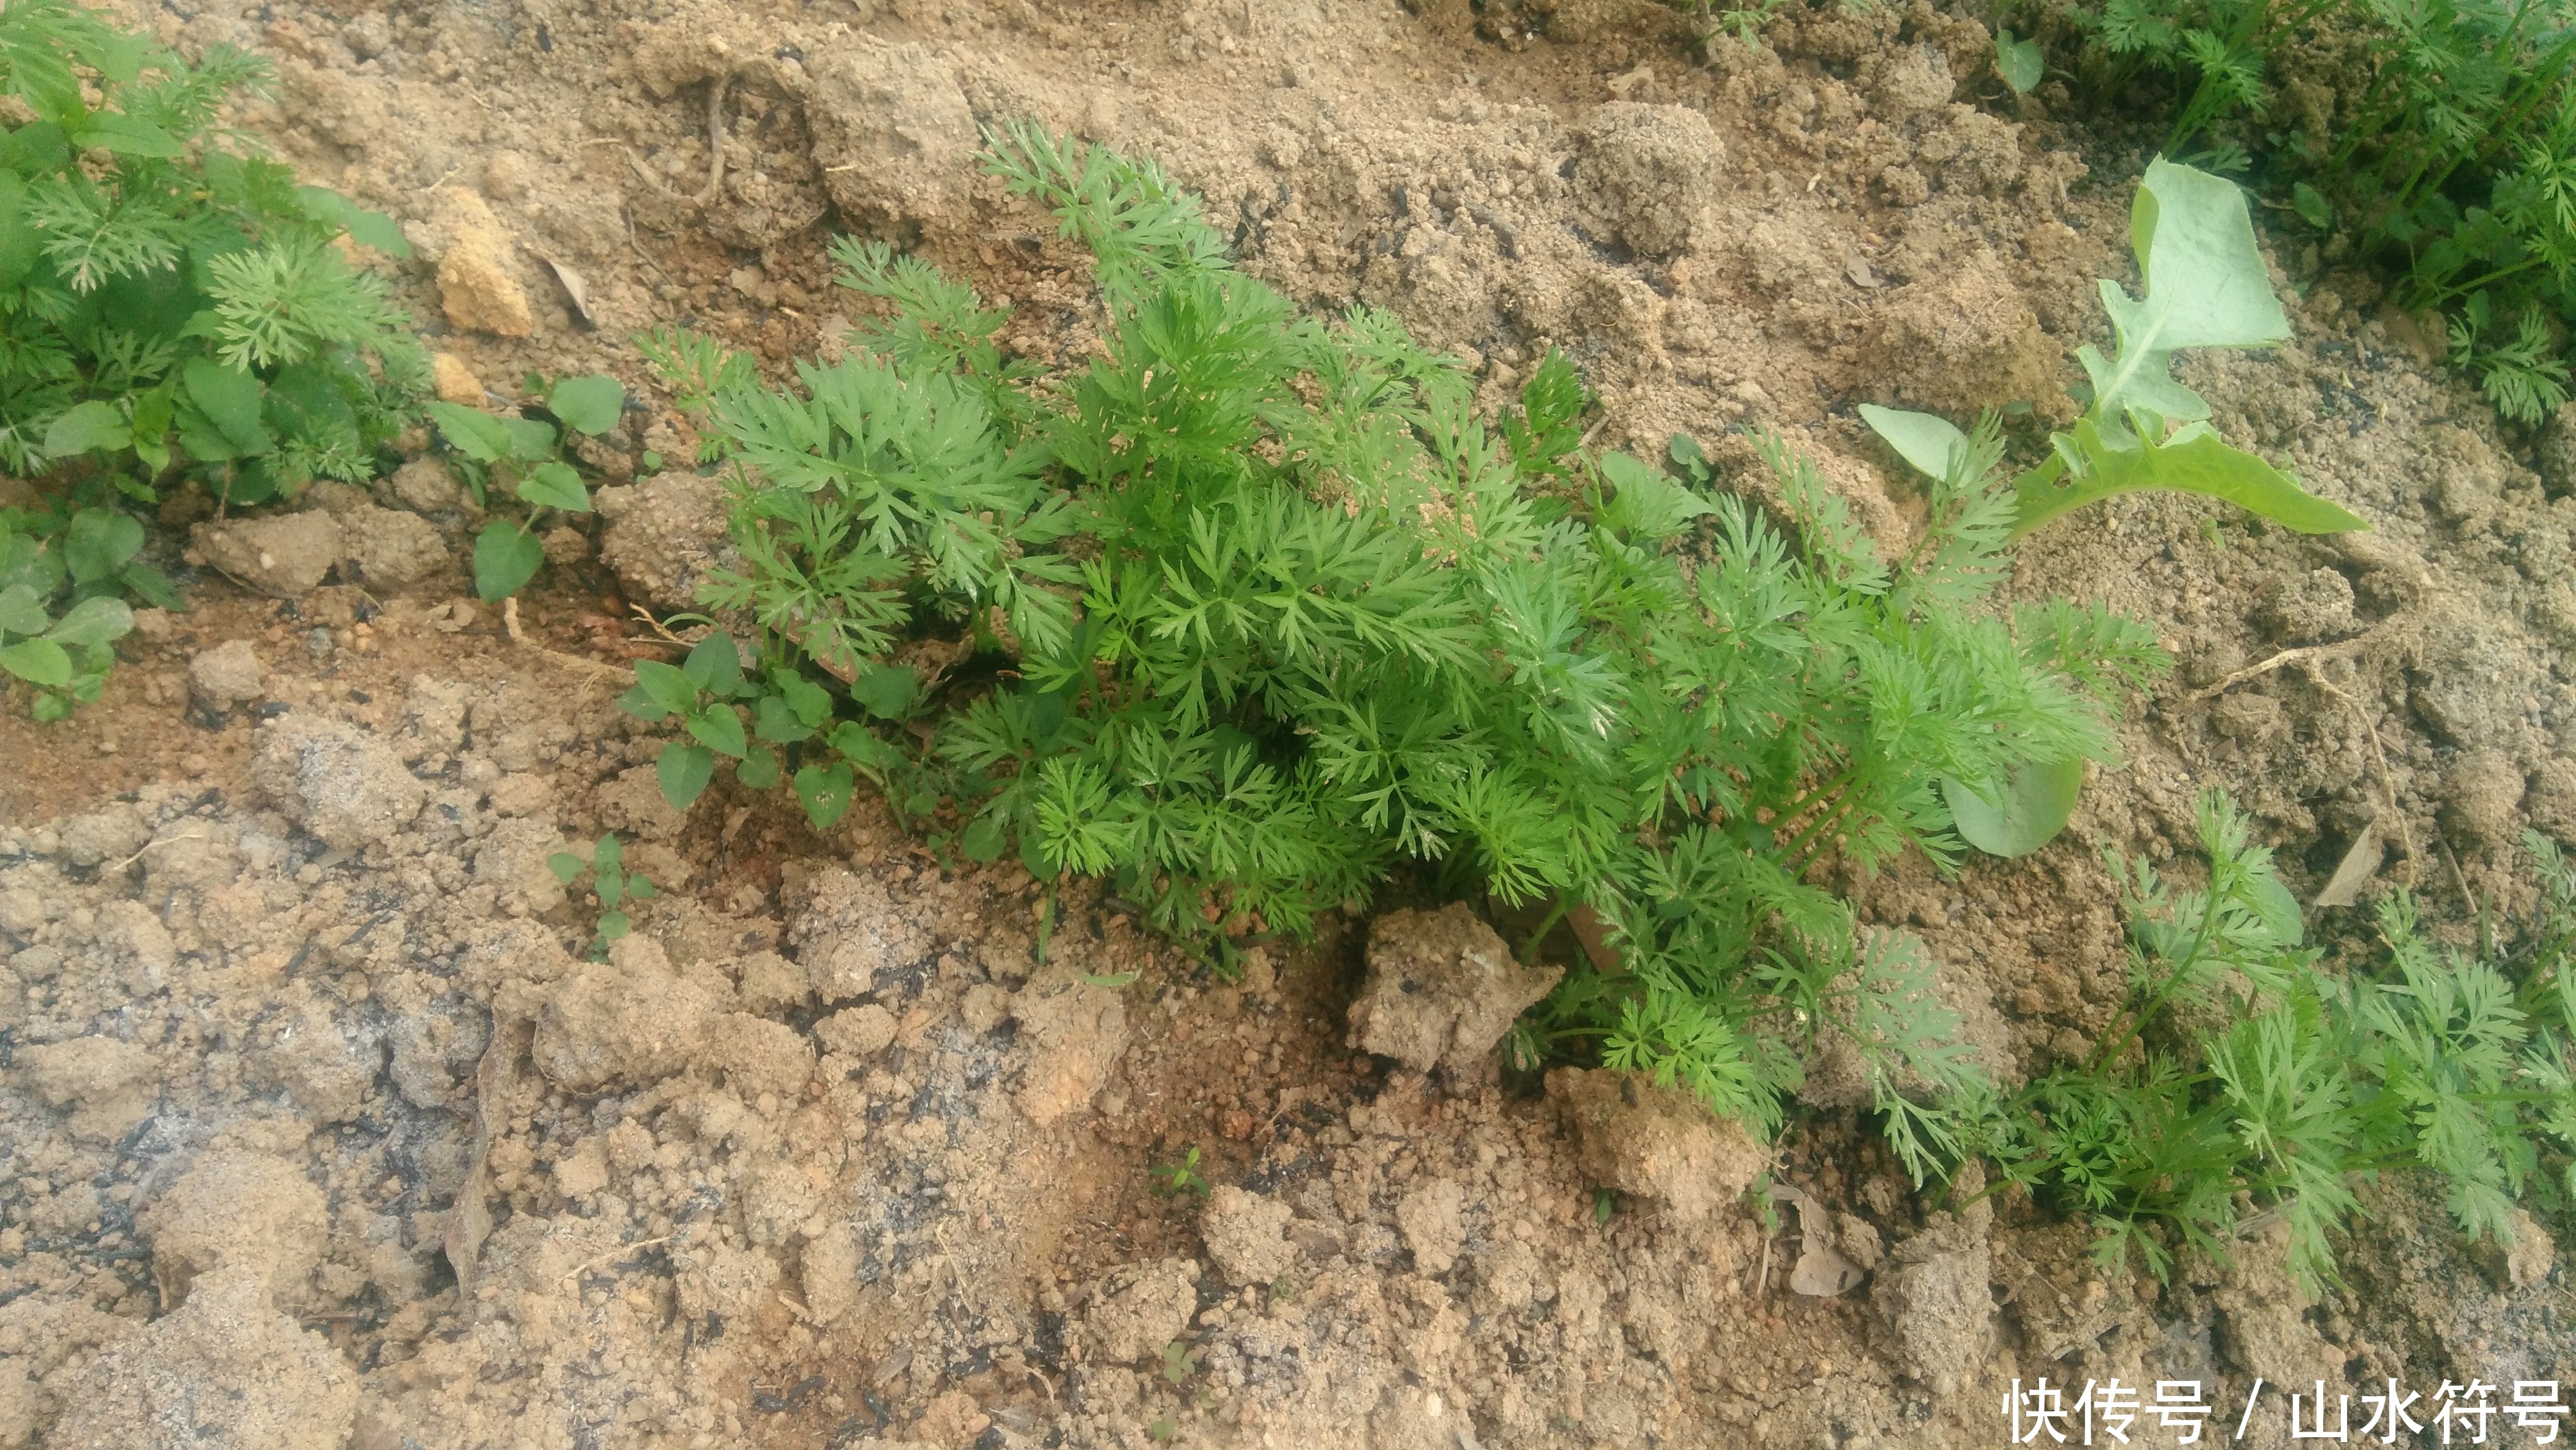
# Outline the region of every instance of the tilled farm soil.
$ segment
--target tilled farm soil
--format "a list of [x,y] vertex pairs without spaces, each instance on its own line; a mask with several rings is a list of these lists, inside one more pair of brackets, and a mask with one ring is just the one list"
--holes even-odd
[[[302,171],[402,220],[418,255],[384,267],[447,357],[446,387],[508,404],[526,373],[615,372],[648,403],[588,456],[617,485],[513,610],[469,602],[470,506],[433,459],[264,520],[174,498],[153,545],[194,608],[146,616],[101,702],[64,724],[0,726],[0,1446],[496,1447],[1997,1445],[2011,1382],[2197,1379],[2231,1412],[2252,1387],[2572,1378],[2576,1305],[2544,1224],[2473,1250],[2419,1180],[2370,1184],[2339,1290],[2303,1295],[2263,1233],[2165,1283],[2092,1265],[2085,1235],[2006,1195],[1954,1215],[1911,1188],[1826,1065],[1773,1149],[1597,1077],[1506,1083],[1490,1063],[1364,1049],[1446,1034],[1497,986],[1461,978],[1487,930],[1461,909],[1338,918],[1314,945],[1257,949],[1231,984],[1145,933],[1115,898],[1069,895],[1040,952],[1040,888],[1014,865],[951,870],[866,803],[819,835],[784,801],[720,786],[683,817],[657,792],[654,732],[616,710],[624,665],[667,646],[633,611],[679,611],[724,547],[720,485],[680,470],[634,482],[640,453],[694,449],[630,342],[657,322],[707,328],[772,369],[834,348],[863,303],[828,284],[834,233],[888,237],[1009,302],[1012,350],[1055,361],[1095,345],[1086,264],[973,166],[979,127],[1022,116],[1156,158],[1204,197],[1246,266],[1310,306],[1381,305],[1472,366],[1492,406],[1556,345],[1601,396],[1601,440],[1650,452],[1688,431],[1749,489],[1747,423],[1787,434],[1893,547],[1916,525],[1918,493],[1852,412],[1867,400],[1950,412],[2030,400],[2029,430],[2071,413],[2072,348],[2105,333],[2092,278],[2124,278],[2136,140],[2071,122],[2062,90],[2016,100],[1993,76],[1984,24],[1925,4],[1784,14],[1764,50],[1713,42],[1649,0],[637,4],[218,0],[135,15],[185,51],[230,42],[275,60],[276,96],[237,117]],[[2013,589],[2103,599],[2151,623],[2178,659],[2056,846],[1945,878],[1920,861],[1847,885],[1872,917],[1922,932],[1977,1048],[2006,1082],[2089,1052],[2125,987],[2106,846],[2191,866],[2193,793],[2235,791],[2306,900],[2366,834],[2386,860],[2355,904],[2314,913],[2322,940],[2364,945],[2374,895],[2404,883],[2454,922],[2529,906],[2511,853],[2526,824],[2576,844],[2576,423],[2507,431],[2371,281],[2288,229],[2265,238],[2298,335],[2281,351],[2186,362],[2225,431],[2375,524],[2370,534],[2300,539],[2189,500],[2124,498],[2032,540]],[[609,830],[661,889],[603,963],[588,959],[592,913],[544,862]],[[1807,1198],[1758,1215],[1731,1191],[1760,1169]],[[1372,956],[1414,987],[1362,995]],[[2242,1443],[2289,1443],[2276,1405]]]

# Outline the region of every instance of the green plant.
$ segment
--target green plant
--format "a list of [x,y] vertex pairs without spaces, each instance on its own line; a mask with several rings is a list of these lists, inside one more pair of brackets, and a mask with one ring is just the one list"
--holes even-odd
[[424,355],[377,279],[352,267],[336,243],[342,236],[399,257],[410,251],[392,222],[324,188],[297,186],[288,168],[255,154],[248,139],[214,125],[219,106],[266,83],[263,63],[221,46],[194,67],[67,0],[22,0],[0,11],[0,89],[25,107],[0,136],[0,468],[90,479],[147,502],[174,476],[194,477],[235,506],[294,492],[315,476],[360,480],[374,473],[378,449],[407,422],[428,374]]
[[168,580],[135,558],[145,539],[141,524],[120,510],[95,506],[64,514],[51,510],[0,510],[0,670],[24,682],[32,692],[31,711],[40,722],[58,719],[98,697],[113,661],[112,642],[133,630],[133,616],[120,596],[129,590],[159,605],[176,604]]
[[592,950],[593,957],[604,960],[608,944],[627,936],[632,924],[623,904],[651,899],[657,892],[651,880],[640,873],[628,873],[623,866],[623,846],[613,832],[598,838],[587,861],[571,852],[555,852],[546,862],[551,873],[567,888],[573,887],[586,872],[591,876],[591,890],[601,909]]
[[[2319,533],[2368,528],[2362,519],[2299,488],[2295,479],[2256,456],[2225,444],[2207,422],[2207,402],[2170,376],[2172,354],[2190,348],[2264,346],[2286,339],[2289,329],[2255,245],[2242,190],[2222,178],[2160,160],[2151,164],[2133,202],[2132,232],[2145,296],[2133,300],[2113,281],[2100,282],[2102,301],[2116,333],[2118,353],[2109,360],[2089,344],[2077,352],[2091,383],[2090,405],[2069,432],[2052,434],[2050,456],[2014,480],[2016,536],[2080,507],[2117,494],[2141,490],[2176,490],[2221,498],[2300,532]],[[1968,437],[1937,417],[1863,405],[1863,419],[1916,468],[1939,480],[1969,448]]]
[[[1950,860],[1961,849],[1943,780],[1998,793],[2015,772],[2111,758],[2111,704],[2163,662],[2136,625],[2064,603],[1992,610],[2013,503],[1994,476],[1992,429],[1915,555],[1887,561],[1811,465],[1771,438],[1759,440],[1786,527],[1730,490],[1688,438],[1657,462],[1582,447],[1587,395],[1570,360],[1550,356],[1495,427],[1472,414],[1467,379],[1376,311],[1313,320],[1229,265],[1191,200],[1142,165],[1023,129],[995,138],[994,171],[1046,203],[1102,256],[1105,353],[1050,377],[1001,357],[1002,316],[958,283],[874,249],[843,249],[843,282],[892,304],[837,365],[801,367],[794,390],[739,379],[706,392],[702,413],[728,460],[741,569],[704,596],[754,619],[773,669],[801,660],[841,723],[787,746],[797,761],[865,764],[935,846],[987,861],[1013,848],[1039,878],[1094,875],[1224,970],[1242,938],[1307,932],[1317,911],[1360,899],[1407,861],[1440,891],[1599,909],[1623,952],[1616,970],[1579,969],[1515,1042],[1532,1055],[1579,1055],[1686,1084],[1720,1110],[1770,1124],[1820,1035],[1848,1035],[1875,1064],[1893,1131],[1912,1145],[1912,1092],[1964,1073],[1910,938],[1867,932],[1810,873],[1830,857],[1864,868],[1910,847]],[[722,368],[701,351],[681,390]]]
[[1995,70],[2017,95],[2026,95],[2040,83],[2046,72],[2044,55],[2036,39],[2017,39],[2012,29],[2002,28],[1995,33]]
[[1178,1162],[1154,1166],[1149,1169],[1150,1188],[1158,1195],[1193,1194],[1201,1198],[1209,1197],[1213,1187],[1199,1169],[1201,1150],[1191,1145]]
[[214,122],[221,104],[266,83],[263,63],[221,46],[194,67],[70,0],[20,0],[0,10],[0,89],[17,109],[0,123],[0,467],[41,484],[39,504],[0,517],[0,669],[29,686],[36,716],[54,720],[98,696],[113,660],[111,642],[132,628],[125,594],[166,609],[181,605],[167,578],[138,560],[144,529],[116,501],[155,502],[171,483],[195,479],[228,505],[254,504],[299,489],[314,477],[367,478],[427,379],[426,359],[377,279],[352,267],[339,246],[342,237],[399,256],[410,250],[391,221],[321,187],[297,187],[290,172]]
[[[2503,415],[2530,425],[2545,417],[2549,390],[2528,386],[2538,353],[2560,355],[2576,315],[2576,13],[2562,0],[2087,0],[2066,12],[2089,38],[2087,60],[2077,70],[2100,96],[2122,96],[2140,70],[2168,71],[2183,89],[2163,149],[2177,158],[2190,146],[2215,170],[2259,173],[2260,183],[2321,232],[2344,225],[2363,251],[2395,266],[2395,300],[2409,309],[2442,309],[2458,323],[2475,297],[2497,318],[2554,317],[2551,327],[2518,326],[2511,357],[2463,358]],[[2304,96],[2297,125],[2284,125],[2272,109],[2276,80]],[[2322,31],[2336,42],[2303,48],[2289,43]]]
[[473,557],[477,594],[488,602],[513,594],[535,576],[546,558],[536,525],[550,513],[585,514],[592,511],[589,489],[579,471],[562,456],[567,433],[598,437],[615,428],[623,412],[624,388],[612,377],[593,375],[553,381],[530,377],[530,391],[543,395],[547,419],[493,414],[445,401],[429,403],[428,411],[454,452],[450,462],[480,507],[488,504],[495,487],[505,487],[531,509],[525,520],[496,517],[479,532]]
[[2494,324],[2491,293],[2481,290],[2470,296],[2455,321],[2450,353],[2452,365],[2478,379],[2483,393],[2502,416],[2525,423],[2541,423],[2568,401],[2569,367],[2557,354],[2548,325],[2537,304],[2525,308],[2519,315],[2512,340],[2489,344],[2485,335]]
[[[2462,1229],[2504,1238],[2515,1196],[2534,1182],[2545,1152],[2561,1165],[2552,1190],[2564,1204],[2576,1191],[2576,1085],[2568,1052],[2576,1017],[2576,872],[2545,839],[2528,837],[2546,888],[2543,913],[2524,952],[2474,957],[2427,940],[2413,900],[2397,892],[2378,911],[2387,967],[2335,975],[2305,946],[2299,910],[2231,804],[2213,793],[2199,803],[2199,833],[2211,865],[2205,889],[2174,889],[2141,860],[2111,859],[2134,937],[2129,1000],[2083,1063],[2062,1065],[2006,1099],[1962,1092],[1943,1110],[1945,1134],[1992,1167],[1987,1192],[2018,1185],[2052,1208],[2083,1215],[2101,1231],[2096,1253],[2107,1265],[2132,1256],[2162,1276],[2185,1249],[2220,1257],[2254,1219],[2287,1221],[2293,1267],[2310,1282],[2333,1275],[2329,1232],[2354,1210],[2353,1175],[2420,1167],[2439,1175]],[[2206,1023],[2194,1031],[2171,1025],[2177,1011]]]

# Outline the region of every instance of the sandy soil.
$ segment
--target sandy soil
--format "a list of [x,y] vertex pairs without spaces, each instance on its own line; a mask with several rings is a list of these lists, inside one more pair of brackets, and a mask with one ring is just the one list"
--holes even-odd
[[[2534,1378],[2576,1364],[2568,1278],[2536,1220],[2511,1252],[2462,1244],[2423,1183],[2374,1184],[2344,1290],[2302,1296],[2266,1238],[2166,1284],[2092,1267],[2082,1232],[2005,1199],[1954,1216],[1914,1192],[1849,1104],[1819,1090],[1776,1146],[1582,1073],[1509,1083],[1456,1033],[1502,985],[1471,972],[1472,915],[1353,918],[1222,983],[1101,898],[1071,900],[1039,960],[1037,887],[1015,865],[950,872],[866,803],[822,837],[785,802],[719,787],[684,817],[663,806],[649,767],[660,738],[613,707],[623,662],[662,648],[631,609],[677,610],[724,543],[707,482],[669,474],[614,491],[510,616],[466,601],[471,510],[433,461],[278,519],[212,528],[204,499],[174,498],[152,546],[196,607],[146,618],[102,701],[66,727],[0,726],[0,1446],[526,1447],[1994,1445],[2012,1380],[2201,1378],[2229,1405],[2252,1385]],[[1387,306],[1504,397],[1551,344],[1581,360],[1613,445],[1695,435],[1750,488],[1743,423],[1785,431],[1892,543],[1913,526],[1915,491],[1852,412],[1864,400],[1951,411],[2031,400],[2030,431],[2070,412],[2071,349],[2104,331],[2091,278],[2123,276],[2136,142],[1995,81],[1981,23],[1923,5],[1785,15],[1765,51],[1699,43],[1675,12],[1643,0],[1227,4],[392,5],[219,2],[147,17],[184,49],[229,41],[276,59],[278,96],[241,116],[305,173],[401,218],[420,254],[387,270],[435,340],[500,405],[527,372],[616,371],[646,403],[590,460],[617,481],[692,444],[628,340],[661,321],[708,328],[777,367],[836,342],[863,302],[830,286],[823,242],[848,229],[912,246],[1016,307],[1012,347],[1051,360],[1092,344],[1085,265],[970,167],[978,126],[1022,115],[1156,157],[1204,196],[1249,267],[1314,307]],[[2574,422],[2535,439],[2503,430],[2373,284],[2285,232],[2273,254],[2298,337],[2279,353],[2188,362],[2224,430],[2374,522],[2372,534],[2304,540],[2180,499],[2123,499],[2032,541],[2013,588],[2102,598],[2152,623],[2180,660],[2058,845],[1945,880],[1917,861],[1849,887],[1873,917],[1922,931],[1979,1048],[2007,1080],[2088,1051],[2123,990],[2123,948],[2100,848],[2187,855],[2194,791],[2235,790],[2308,896],[2366,831],[2441,912],[2526,904],[2508,853],[2526,823],[2576,843]],[[662,891],[604,963],[587,960],[593,909],[544,869],[549,853],[615,830]],[[1757,1216],[1742,1192],[1762,1170],[1810,1199]],[[2370,894],[2316,917],[2325,940],[2359,942]],[[2246,1443],[2288,1443],[2276,1408]]]

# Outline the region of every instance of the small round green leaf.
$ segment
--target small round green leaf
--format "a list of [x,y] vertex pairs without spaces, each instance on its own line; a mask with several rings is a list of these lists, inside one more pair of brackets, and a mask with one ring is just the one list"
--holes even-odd
[[1880,407],[1864,403],[1857,408],[1864,422],[1919,471],[1937,480],[1945,480],[1969,450],[1970,440],[1956,426],[1935,415]]
[[74,584],[85,585],[113,577],[141,548],[146,534],[141,523],[131,516],[109,508],[85,508],[74,515],[63,536],[64,558]]
[[615,427],[623,407],[624,395],[622,385],[612,377],[594,375],[560,380],[548,396],[548,408],[564,426],[576,432],[594,436],[604,434]]
[[701,795],[712,779],[715,758],[712,752],[701,746],[671,741],[660,753],[657,763],[657,776],[666,800],[674,809],[684,811]]
[[681,669],[659,661],[644,660],[637,663],[635,667],[639,690],[665,713],[687,713],[695,709],[698,685]]
[[[452,447],[475,461],[486,463],[496,462],[509,455],[510,436],[501,419],[484,411],[446,402],[430,402],[426,409]],[[197,381],[192,373],[190,380],[193,395]]]
[[718,704],[704,712],[690,717],[685,724],[688,732],[702,744],[724,756],[739,759],[745,756],[747,745],[743,724],[732,705]]
[[589,513],[592,507],[591,499],[578,473],[568,465],[558,461],[539,464],[517,483],[516,490],[521,499],[535,505],[556,508],[569,513]]
[[558,435],[553,427],[540,421],[513,416],[497,419],[505,437],[507,456],[526,462],[542,462],[554,457]]
[[557,852],[547,857],[547,867],[560,883],[569,886],[577,879],[583,868],[580,858],[568,852]]
[[2313,185],[2303,181],[2295,184],[2292,190],[2292,206],[2301,218],[2320,230],[2330,230],[2333,222],[2333,211],[2326,199]]
[[272,443],[264,418],[262,384],[245,369],[223,365],[211,358],[201,357],[190,360],[182,371],[182,380],[189,399],[220,435],[232,454],[249,457],[268,451]]
[[710,635],[694,646],[681,667],[689,679],[702,689],[719,697],[728,697],[734,693],[743,679],[738,646],[730,635],[719,632]]
[[0,649],[0,669],[38,686],[59,687],[69,683],[73,674],[72,661],[62,646],[50,640],[30,639]]
[[806,766],[797,771],[793,781],[793,790],[804,807],[812,824],[818,829],[829,829],[845,814],[851,802],[855,777],[847,762],[837,762],[828,767]]
[[973,860],[988,863],[998,859],[1005,849],[1007,842],[1006,833],[1000,823],[990,816],[980,816],[966,826],[960,837],[960,849]]
[[45,633],[45,637],[68,648],[83,648],[105,644],[131,632],[135,626],[131,609],[120,599],[102,596],[81,601]]
[[2039,84],[2045,73],[2044,59],[2036,39],[2017,40],[2011,30],[2001,30],[1995,38],[1997,72],[2017,94],[2026,94]]
[[1941,780],[1941,788],[1960,836],[1976,849],[2002,858],[2026,855],[2047,844],[2063,829],[2081,792],[2084,762],[2078,759],[2064,762],[2023,763],[2013,768],[1998,798],[1990,798],[1954,779]]
[[478,536],[473,560],[477,594],[483,601],[496,601],[514,593],[531,580],[545,561],[541,540],[507,520],[497,520],[487,524]]
[[2249,884],[2249,892],[2257,917],[2275,941],[2285,946],[2298,946],[2304,938],[2304,927],[2300,907],[2294,895],[2267,869],[2253,876]]
[[23,635],[42,634],[48,627],[49,621],[41,598],[32,586],[21,583],[0,590],[0,633]]
[[760,790],[775,788],[781,777],[781,767],[776,753],[764,747],[754,746],[749,749],[737,763],[735,770],[736,778],[749,788]]
[[99,449],[114,449],[129,446],[132,440],[130,424],[122,410],[110,402],[94,400],[79,404],[57,417],[47,429],[41,451],[49,458],[64,458]]
[[778,695],[763,695],[755,703],[755,733],[760,740],[781,744],[798,742],[811,737],[814,732],[812,727],[800,719],[787,700]]
[[913,700],[918,680],[916,672],[909,667],[888,665],[873,665],[861,672],[851,686],[852,698],[876,716],[892,719],[900,717]]

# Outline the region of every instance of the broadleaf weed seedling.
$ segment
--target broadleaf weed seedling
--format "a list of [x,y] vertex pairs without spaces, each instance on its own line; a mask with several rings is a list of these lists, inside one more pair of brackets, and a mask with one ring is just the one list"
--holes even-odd
[[593,511],[589,488],[579,471],[563,457],[567,433],[596,437],[613,430],[622,415],[625,391],[614,378],[594,375],[547,382],[532,376],[531,391],[542,396],[551,420],[494,414],[441,400],[426,407],[453,451],[451,463],[478,505],[487,505],[495,488],[504,488],[530,508],[526,519],[494,518],[479,532],[472,558],[477,595],[490,602],[515,594],[542,568],[545,556],[537,525],[551,514],[582,515]]
[[657,893],[653,882],[642,874],[625,871],[622,844],[613,832],[605,834],[595,842],[588,860],[570,852],[557,852],[546,860],[550,871],[560,883],[570,889],[588,873],[591,892],[601,908],[591,952],[593,959],[605,959],[609,944],[629,934],[632,922],[624,904],[651,899]]

